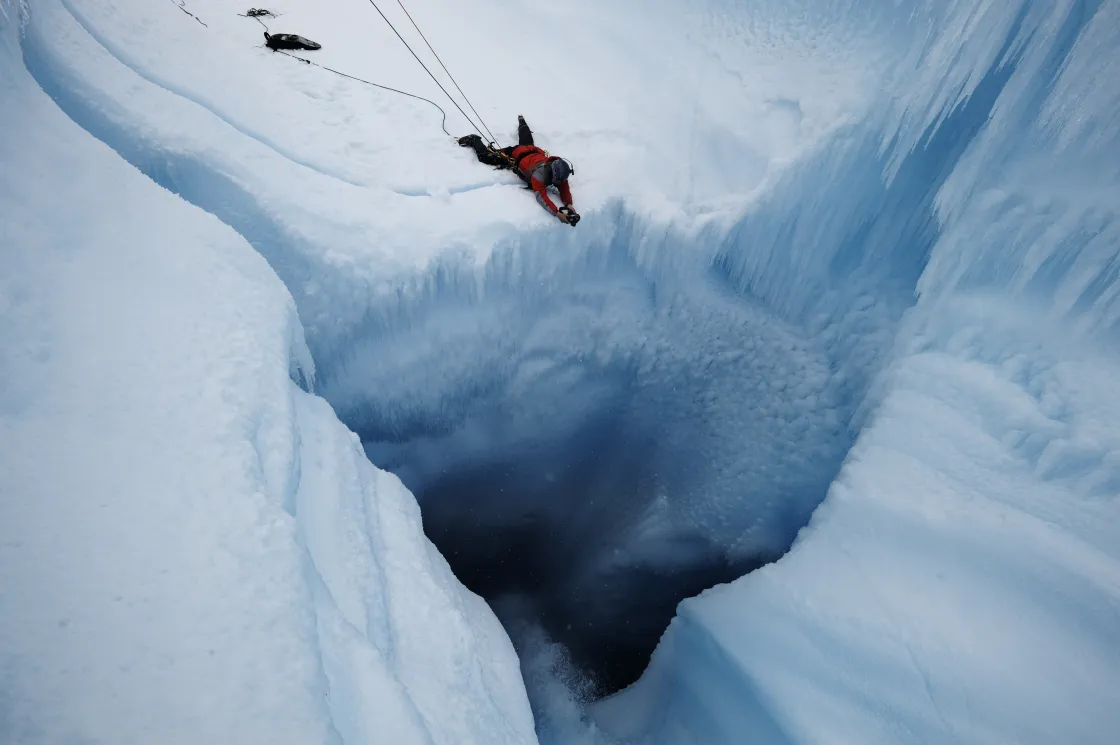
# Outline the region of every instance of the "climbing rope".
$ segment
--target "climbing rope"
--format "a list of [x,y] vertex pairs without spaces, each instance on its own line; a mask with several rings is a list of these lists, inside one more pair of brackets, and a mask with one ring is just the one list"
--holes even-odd
[[[430,99],[387,86],[353,76],[280,49],[274,49],[273,51],[301,62],[324,70],[348,79],[377,88],[420,100],[429,103],[438,109],[442,115],[441,128],[445,134],[454,139],[454,137],[446,128],[447,113],[443,108]],[[246,14],[237,14],[242,17],[251,18],[260,24],[266,32],[270,32],[268,26],[260,18],[265,17],[278,17],[269,10],[252,8]]]
[[250,8],[245,14],[236,14],[240,17],[250,18],[256,20],[263,25],[265,25],[259,19],[262,17],[268,17],[275,18],[279,16],[266,9]]
[[264,17],[277,18],[278,16],[269,10],[265,9],[250,8],[245,14],[236,14],[240,17],[249,18],[259,23],[266,31],[270,31],[269,27],[260,19]]
[[491,131],[446,66],[438,54],[434,49],[401,0],[397,0],[398,4],[406,15],[442,68],[479,121],[490,137],[490,142],[495,142],[496,139]]
[[[412,55],[449,99],[468,121],[475,130],[481,137],[484,133],[444,87],[398,31],[392,23],[385,15],[374,0],[369,0],[370,3],[381,16]],[[492,135],[490,140],[493,141]]]
[[[451,95],[416,53],[380,8],[374,0],[369,0],[370,3],[433,81],[455,106],[481,137],[484,131],[490,138],[489,142],[492,146],[496,139],[493,134],[420,28],[401,0],[396,0],[433,55],[481,124],[481,129]],[[394,88],[356,77],[279,49],[273,49],[281,54],[304,63],[361,83],[426,102],[436,107],[442,114],[441,128],[447,136],[454,138],[446,128],[447,113],[443,108],[430,99]],[[265,9],[251,8],[245,13],[236,15],[254,20],[264,28],[267,36],[271,31],[262,18],[278,18],[277,14]],[[208,25],[186,8],[186,0],[169,0],[183,12],[208,29]]]
[[177,6],[180,10],[196,20],[200,24],[208,28],[208,25],[188,10],[186,8],[185,0],[171,0],[171,2]]
[[437,104],[429,99],[397,89],[386,86],[356,77],[279,49],[273,51],[304,63],[361,83],[424,101],[436,107],[441,113],[443,117],[440,125],[445,134],[454,139],[454,137],[446,128],[447,113]]

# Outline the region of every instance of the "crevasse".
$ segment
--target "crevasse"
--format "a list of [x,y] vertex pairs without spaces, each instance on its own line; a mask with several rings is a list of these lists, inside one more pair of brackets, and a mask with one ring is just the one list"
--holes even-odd
[[[473,221],[465,233],[426,232],[409,223],[407,188],[368,213],[355,193],[366,185],[326,151],[305,155],[198,77],[179,79],[86,2],[33,6],[21,53],[30,73],[73,120],[161,185],[232,226],[263,255],[294,296],[317,372],[317,391],[360,438],[372,463],[398,474],[424,510],[425,528],[466,584],[487,596],[512,627],[534,621],[607,691],[631,682],[660,637],[651,667],[635,686],[591,708],[598,727],[611,735],[653,742],[823,741],[1106,741],[1116,722],[1117,507],[1120,453],[1113,426],[1117,295],[1118,15],[1116,3],[931,3],[896,10],[869,3],[810,2],[745,9],[714,1],[688,11],[663,2],[638,38],[655,38],[676,18],[684,39],[663,37],[694,66],[748,86],[774,60],[804,71],[803,59],[845,48],[868,70],[855,98],[785,161],[757,167],[748,198],[654,213],[645,194],[594,197],[579,230]],[[690,191],[731,189],[744,174],[712,163],[758,158],[731,83],[691,91],[692,121],[659,111],[672,135],[692,128],[689,158],[659,151],[665,169],[704,174]],[[542,740],[593,737],[558,701],[548,672],[527,677]],[[806,130],[824,98],[810,93],[767,106]],[[450,221],[485,188],[449,193],[424,219]],[[418,253],[363,254],[361,247],[412,241]],[[155,101],[176,107],[182,132],[151,109]],[[522,641],[523,669],[542,643],[532,632]],[[732,582],[684,603],[664,635],[677,602],[719,582]],[[307,188],[276,185],[298,171]],[[215,146],[234,130],[238,147]],[[610,116],[598,102],[584,113]]]

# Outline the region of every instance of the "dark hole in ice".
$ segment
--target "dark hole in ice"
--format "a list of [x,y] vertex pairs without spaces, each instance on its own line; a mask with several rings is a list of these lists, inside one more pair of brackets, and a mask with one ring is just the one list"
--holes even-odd
[[765,562],[757,561],[732,564],[717,555],[702,557],[681,568],[661,571],[646,566],[580,578],[579,567],[585,563],[581,551],[594,550],[594,544],[582,545],[580,535],[550,518],[528,517],[512,525],[498,526],[488,522],[485,515],[459,514],[443,515],[431,505],[449,501],[483,502],[496,493],[514,497],[533,489],[535,498],[570,501],[571,493],[585,495],[586,502],[616,498],[642,484],[641,474],[634,474],[631,485],[613,479],[626,476],[604,457],[591,452],[586,459],[553,481],[538,486],[525,482],[525,464],[499,464],[449,476],[425,488],[417,498],[429,507],[425,513],[426,532],[448,561],[457,577],[471,590],[492,602],[513,594],[524,600],[550,638],[567,648],[574,663],[594,682],[597,694],[606,695],[629,685],[640,676],[679,602],[717,584],[732,581]]
[[658,450],[649,436],[630,430],[610,407],[585,419],[576,431],[566,430],[563,442],[544,436],[535,445],[487,455],[485,459],[443,467],[422,477],[401,462],[371,454],[382,466],[399,472],[422,506],[425,530],[464,585],[490,602],[500,613],[504,598],[517,597],[517,609],[539,625],[553,641],[563,645],[580,673],[593,683],[594,695],[608,695],[630,684],[641,675],[680,601],[720,583],[730,582],[777,556],[728,561],[721,550],[698,538],[674,536],[663,550],[680,558],[662,564],[627,561],[611,566],[612,548],[621,543],[660,486]]

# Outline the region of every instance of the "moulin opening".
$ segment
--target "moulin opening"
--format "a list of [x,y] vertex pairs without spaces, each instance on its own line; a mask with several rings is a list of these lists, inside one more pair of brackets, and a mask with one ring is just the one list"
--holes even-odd
[[465,585],[489,601],[507,627],[533,625],[561,646],[601,696],[637,680],[681,600],[737,578],[783,554],[821,501],[851,443],[849,377],[839,376],[827,341],[835,332],[789,323],[757,302],[730,291],[719,273],[707,270],[696,276],[651,277],[622,256],[580,268],[538,295],[520,293],[456,296],[445,291],[377,326],[319,389],[361,439],[373,464],[397,474],[418,499],[426,532]]
[[664,551],[663,556],[642,558],[623,555],[633,527],[642,520],[654,495],[666,493],[651,443],[618,425],[615,412],[608,410],[590,418],[578,429],[564,433],[565,442],[550,442],[546,433],[540,444],[520,452],[498,453],[421,478],[408,475],[403,463],[397,463],[423,510],[425,531],[464,585],[487,600],[506,624],[536,624],[549,639],[562,645],[597,695],[608,695],[638,679],[681,600],[721,583],[732,581],[776,556],[758,555],[729,560],[720,546],[698,534],[667,534],[662,545],[645,546],[648,551]]
[[[640,676],[679,602],[717,584],[729,582],[765,562],[763,557],[729,561],[716,546],[695,538],[687,560],[665,563],[632,561],[610,562],[616,547],[624,544],[633,521],[640,517],[635,509],[660,490],[656,462],[647,457],[643,442],[629,441],[606,413],[575,432],[571,443],[466,465],[411,486],[424,512],[425,530],[463,584],[487,600],[507,625],[536,625],[549,639],[562,645],[595,695],[608,695],[630,684]],[[681,550],[666,544],[666,552]]]

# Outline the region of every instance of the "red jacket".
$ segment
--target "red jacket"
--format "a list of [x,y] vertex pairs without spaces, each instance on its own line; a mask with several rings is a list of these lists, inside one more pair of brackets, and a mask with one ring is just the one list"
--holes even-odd
[[[549,209],[554,215],[558,215],[559,210],[549,197],[547,193],[547,186],[535,175],[537,170],[543,165],[559,159],[554,156],[550,156],[542,149],[533,145],[524,145],[513,148],[511,156],[517,165],[519,174],[529,185],[537,195],[539,201]],[[568,182],[566,179],[557,186],[564,204],[568,205],[572,204],[572,196]]]

